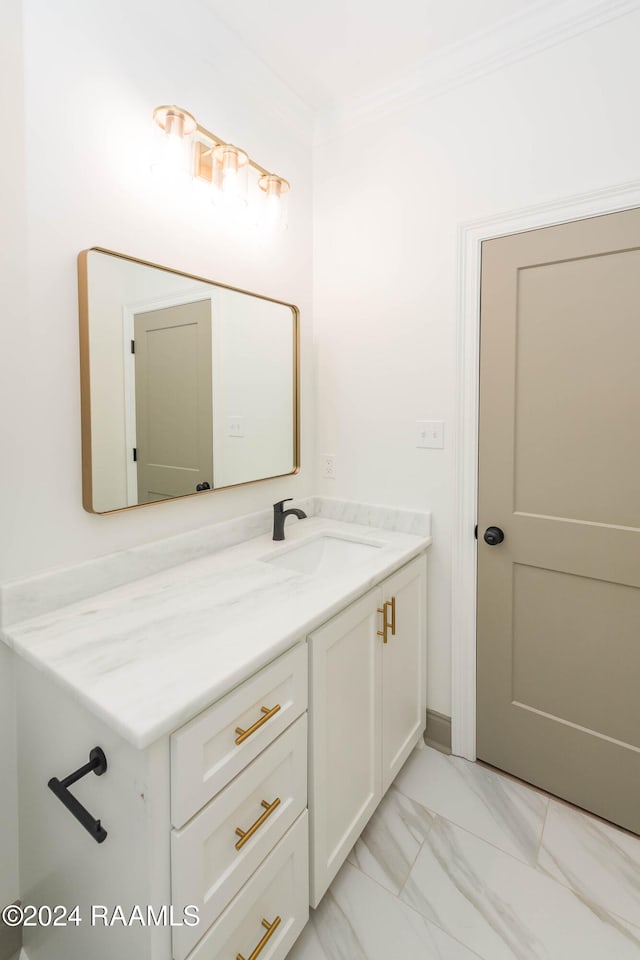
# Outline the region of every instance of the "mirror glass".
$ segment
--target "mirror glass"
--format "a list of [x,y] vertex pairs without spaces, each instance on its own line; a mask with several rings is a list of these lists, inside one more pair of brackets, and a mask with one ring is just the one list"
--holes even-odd
[[294,306],[95,248],[79,254],[79,274],[83,436],[83,497],[86,510],[102,513],[296,472],[298,465],[298,311]]

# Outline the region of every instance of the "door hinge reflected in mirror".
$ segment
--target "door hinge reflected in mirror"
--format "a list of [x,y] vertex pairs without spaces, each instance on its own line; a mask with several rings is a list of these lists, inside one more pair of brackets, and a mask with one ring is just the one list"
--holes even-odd
[[131,354],[135,354],[135,340],[132,339],[130,342],[130,348]]
[[134,447],[132,452],[133,456],[133,462],[137,462],[137,449],[138,448]]

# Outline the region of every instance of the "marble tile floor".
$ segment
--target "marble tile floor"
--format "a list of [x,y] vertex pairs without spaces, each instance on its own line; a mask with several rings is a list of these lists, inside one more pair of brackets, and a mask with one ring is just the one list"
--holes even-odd
[[640,960],[640,839],[485,767],[420,746],[414,752],[373,817],[293,949],[287,960],[534,960]]

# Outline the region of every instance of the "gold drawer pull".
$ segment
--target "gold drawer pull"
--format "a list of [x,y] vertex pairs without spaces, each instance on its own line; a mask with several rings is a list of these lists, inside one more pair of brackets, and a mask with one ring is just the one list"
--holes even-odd
[[261,801],[261,805],[265,811],[252,825],[246,832],[238,827],[235,832],[240,838],[235,845],[236,850],[240,850],[244,845],[263,824],[278,806],[282,801],[277,797],[270,805],[267,801]]
[[388,641],[388,631],[392,625],[388,621],[386,613],[387,607],[391,605],[389,601],[385,601],[382,608],[377,608],[378,613],[382,614],[383,618],[383,631],[377,631],[377,635],[383,637],[383,642],[386,644]]
[[[394,595],[390,601],[385,601],[382,608],[377,608],[378,613],[383,615],[383,631],[377,631],[377,635],[382,637],[385,644],[388,642],[388,630],[391,630],[391,636],[396,636],[396,599]],[[389,621],[387,617],[387,608],[391,607],[391,620]]]
[[[281,922],[281,916],[277,916],[271,924],[265,919],[262,919],[262,926],[266,928],[267,931],[249,957],[248,960],[255,960],[259,955]],[[236,960],[246,960],[241,954],[237,954]]]
[[280,704],[276,704],[273,708],[261,707],[262,717],[260,718],[251,726],[247,730],[237,727],[235,732],[239,735],[234,742],[238,745],[241,744],[279,711],[281,708]]

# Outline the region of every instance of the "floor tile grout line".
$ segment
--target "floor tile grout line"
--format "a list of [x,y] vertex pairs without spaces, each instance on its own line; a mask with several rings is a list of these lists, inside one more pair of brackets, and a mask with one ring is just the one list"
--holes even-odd
[[[411,904],[402,899],[400,895],[394,893],[374,878],[349,861],[347,861],[352,868],[356,870],[369,881],[376,884],[383,892],[393,899],[398,901],[400,905],[415,914],[424,922],[436,927],[447,936],[459,944],[472,954],[482,960],[492,960],[492,958],[484,957],[474,949],[470,947],[453,934],[438,923],[425,915]],[[331,889],[331,884],[327,891],[327,894]],[[404,889],[405,883],[401,889]]]
[[[630,920],[611,910],[593,898],[582,894],[573,887],[561,881],[534,865],[525,862],[509,854],[463,827],[448,820],[443,815],[436,815],[441,819],[472,837],[486,843],[498,852],[533,871],[535,874],[568,892],[579,901],[589,908],[597,908],[613,919],[629,925],[635,930],[640,928]],[[449,936],[453,936],[451,932],[441,927],[434,921],[427,917],[409,903],[402,899],[402,894],[405,890],[413,871],[413,867],[397,898],[403,903],[418,913],[425,919],[439,927]],[[472,949],[462,941],[458,941],[468,949]],[[492,958],[481,958],[481,960],[492,960]]]
[[436,928],[452,940],[457,943],[468,952],[481,960],[494,960],[490,957],[486,957],[479,953],[478,953],[476,949],[471,947],[451,932],[447,930],[435,921],[427,918],[404,901],[401,901],[404,906],[418,914],[422,920]]
[[521,778],[502,770],[481,760],[467,762],[475,763],[481,768],[489,771],[504,779],[511,781],[547,798],[550,803],[555,803],[563,808],[567,808],[576,814],[589,820],[593,820],[602,825],[620,833],[640,840],[640,834],[611,821],[586,808],[581,807],[575,803],[534,784],[529,783]]
[[[523,866],[544,879],[564,889],[583,902],[586,900],[594,906],[600,907],[603,911],[614,916],[619,916],[591,897],[585,897],[572,887],[552,876],[536,865],[527,862],[507,852],[469,830],[452,821],[438,813],[437,817],[455,828],[489,846],[497,852]],[[415,866],[415,862],[400,893],[404,892]],[[636,926],[633,922],[622,917],[623,921]],[[401,894],[397,894],[398,898],[401,899]]]
[[[536,869],[537,865],[535,861],[533,863],[504,849],[485,837],[450,819],[443,814],[433,811],[406,794],[402,794],[408,799],[415,803],[417,803],[429,812],[433,814],[434,818],[438,817],[468,834],[487,844],[499,852],[524,865]],[[433,829],[433,824],[432,824],[420,849]]]
[[520,858],[498,846],[485,838],[480,836],[469,829],[449,819],[441,814],[436,814],[437,817],[452,826],[479,841],[486,844],[499,853],[515,861],[521,865],[536,870],[536,865]]
[[[410,803],[418,807],[429,815],[430,821],[429,826],[420,842],[405,824],[407,831],[415,840],[418,848],[414,857],[412,858],[407,875],[404,882],[400,885],[400,891],[403,889],[417,859],[433,827],[435,820],[439,815],[419,802],[403,794],[393,783],[389,789],[394,789],[405,799]],[[363,831],[356,840],[347,857],[345,862],[348,862],[366,876],[373,880],[389,892],[398,897],[400,895],[391,891],[363,869],[360,866],[349,859],[354,852],[359,841],[361,841],[365,830],[371,827],[371,824],[376,815],[375,811]]]
[[[400,899],[401,898],[401,894],[404,889],[419,856],[433,828],[437,815],[429,810],[429,812],[432,817],[431,822],[410,865],[409,870],[403,884],[401,885],[400,890],[396,896]],[[426,810],[428,809],[421,804],[417,804]],[[416,801],[412,801],[413,803],[417,803]]]
[[405,889],[414,867],[422,851],[433,828],[436,818],[438,815],[434,813],[431,823],[428,830],[413,859],[406,877],[397,894],[396,895],[398,899],[402,900],[402,893]]
[[[544,878],[555,883],[582,901],[586,901],[599,908],[613,918],[618,918],[624,923],[628,923],[635,927],[633,921],[610,909],[593,896],[586,896],[565,878],[560,879],[549,873],[540,865],[539,858],[550,809],[553,802],[565,805],[565,801],[559,801],[551,795],[541,790],[503,774],[499,771],[492,768],[489,772],[494,773],[496,777],[518,783],[525,789],[544,797],[546,802],[542,826],[535,856],[533,862],[522,859],[498,846],[491,841],[445,816],[434,811],[405,793],[394,783],[395,788],[413,803],[417,804],[430,813],[466,833],[487,844],[499,852],[528,867]],[[408,875],[397,896],[401,899],[411,875],[416,862],[434,826],[433,821],[428,832],[414,860]],[[591,815],[572,804],[566,804],[577,815],[589,819]],[[597,822],[601,819],[596,817]]]
[[551,802],[548,798],[541,832],[536,854],[535,863],[536,869],[540,869],[540,854],[544,838],[544,833],[546,828],[549,812]]
[[[538,858],[536,864],[536,871],[546,878],[553,880],[584,902],[600,909],[613,918],[621,921],[622,923],[629,924],[635,929],[640,931],[640,927],[631,919],[612,909],[607,905],[601,902],[599,898],[595,895],[586,893],[580,890],[561,872],[559,878],[548,872],[545,868],[539,861],[540,852],[544,835],[544,828],[543,833],[538,851]],[[548,815],[553,798],[550,798],[549,805],[545,819],[545,828]],[[549,856],[553,859],[553,855],[549,852]],[[578,807],[577,812],[581,813]]]
[[[377,879],[368,873],[357,864],[353,863],[347,856],[345,863],[347,863],[370,881],[374,883],[389,896],[399,899],[398,895],[387,887]],[[325,894],[329,892],[331,888],[331,883]],[[343,869],[344,865],[343,866],[339,869]],[[335,877],[333,883],[335,881]]]
[[[402,898],[403,893],[413,871],[413,867],[399,893],[396,894],[349,860],[349,865],[366,879],[374,884],[389,897],[398,901],[404,907],[410,910],[424,922],[433,925],[450,938],[481,960],[494,960],[480,954],[450,931]],[[567,886],[536,867],[526,863],[508,854],[491,844],[488,845],[523,866],[527,867],[540,877],[565,890],[586,906],[597,907],[613,919],[629,925],[634,929],[640,929],[632,922],[610,910],[590,898],[584,897],[579,894],[572,888]],[[440,814],[435,815],[441,819],[467,834],[486,843],[470,831],[448,820]],[[335,877],[327,891],[327,893],[331,890]]]
[[[607,909],[600,904],[588,898],[581,896],[572,888],[566,886],[543,872],[531,867],[535,872],[546,879],[550,880],[569,892],[584,905],[591,909],[597,907],[613,920],[619,921],[623,924],[632,928],[632,932],[636,930],[640,931],[640,927],[638,927],[632,922],[614,912]],[[436,927],[453,940],[457,942],[468,951],[483,960],[493,960],[493,957],[485,957],[459,938],[449,930],[442,926],[436,921],[426,916],[416,907],[402,899],[401,895],[395,896],[403,905],[419,915],[424,921]],[[404,891],[409,878],[408,877],[402,889]],[[522,863],[521,860],[516,862]],[[469,835],[475,836],[473,833]]]

